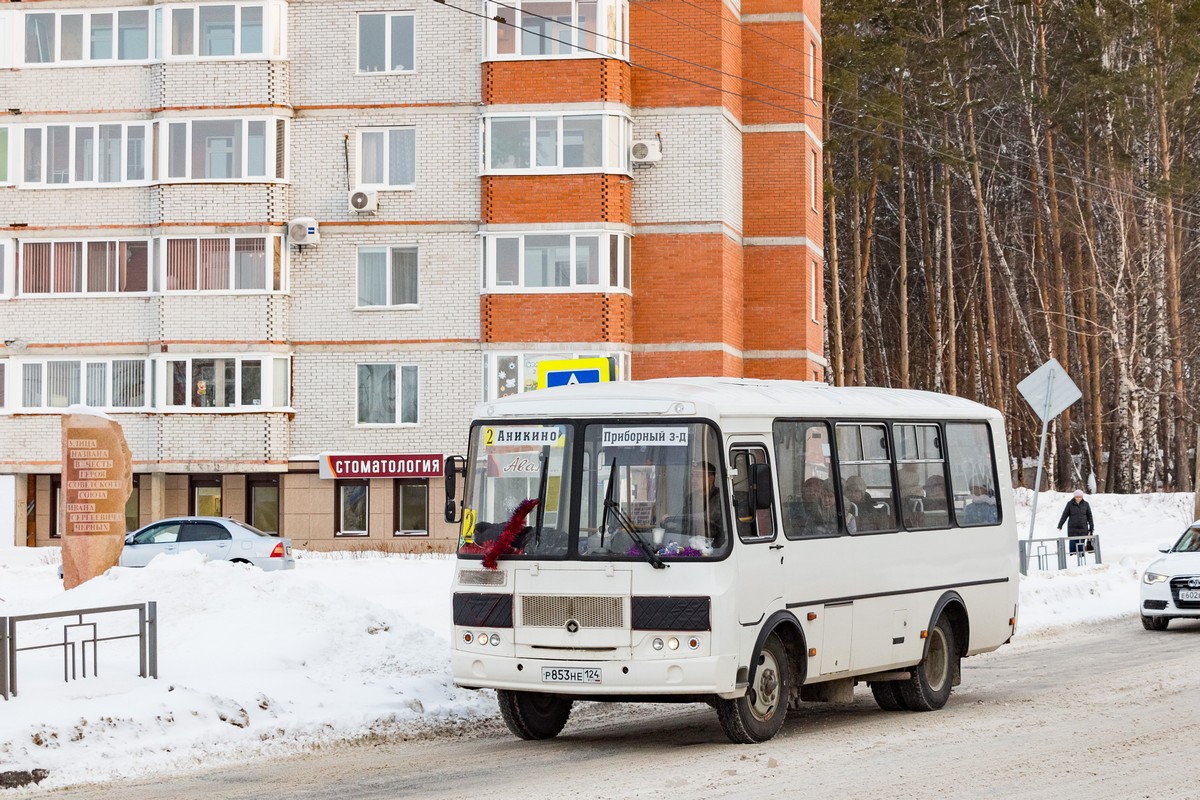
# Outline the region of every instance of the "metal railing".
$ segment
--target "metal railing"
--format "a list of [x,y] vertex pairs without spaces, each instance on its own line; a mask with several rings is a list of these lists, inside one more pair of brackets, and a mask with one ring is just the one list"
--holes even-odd
[[1035,570],[1040,571],[1065,570],[1070,566],[1079,566],[1102,563],[1100,537],[1095,535],[1079,537],[1060,537],[1043,539],[1019,540],[1019,566],[1021,575],[1028,575],[1031,562],[1035,564]]
[[[17,653],[58,648],[62,649],[64,682],[87,676],[89,645],[91,652],[91,668],[93,677],[98,676],[98,644],[136,638],[138,642],[139,677],[158,679],[157,636],[157,617],[156,602],[151,601],[144,603],[14,616],[0,617],[0,697],[6,700],[17,694]],[[75,621],[63,623],[63,641],[28,645],[23,647],[18,644],[18,624],[43,620],[71,618]],[[135,611],[138,616],[138,632],[104,636],[100,635],[100,623],[113,623],[112,618],[92,619],[97,616]],[[72,635],[83,631],[85,638],[72,640]]]

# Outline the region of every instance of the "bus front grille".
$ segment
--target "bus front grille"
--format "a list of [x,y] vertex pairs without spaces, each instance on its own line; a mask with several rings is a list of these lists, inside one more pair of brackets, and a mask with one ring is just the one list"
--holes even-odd
[[625,626],[624,598],[617,596],[571,596],[549,595],[521,595],[520,600],[521,625],[535,627],[563,627],[570,620],[575,620],[581,628],[621,628]]

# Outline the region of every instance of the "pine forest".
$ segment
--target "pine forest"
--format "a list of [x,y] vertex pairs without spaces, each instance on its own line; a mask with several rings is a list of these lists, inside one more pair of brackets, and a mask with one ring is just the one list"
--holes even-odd
[[1017,390],[1017,383],[1050,358],[1058,359],[1084,395],[1051,425],[1043,488],[1130,492],[1193,489],[1200,425],[1195,403],[1200,352],[1196,276],[1200,253],[1200,106],[1200,0],[1129,2],[1122,0],[997,0],[976,4],[913,0],[841,0],[823,6],[825,176],[826,344],[830,381],[840,385],[884,385],[937,390],[999,407],[1008,418],[1010,455],[1017,461],[1037,458],[1042,423]]

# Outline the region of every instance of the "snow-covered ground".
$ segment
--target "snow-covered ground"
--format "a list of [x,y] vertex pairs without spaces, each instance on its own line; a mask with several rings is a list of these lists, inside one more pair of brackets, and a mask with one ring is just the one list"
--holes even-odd
[[[159,619],[159,681],[138,679],[136,650],[127,642],[100,646],[100,676],[63,683],[61,650],[30,652],[18,655],[19,696],[0,703],[0,771],[44,769],[50,773],[40,788],[186,770],[228,761],[297,752],[327,743],[375,735],[410,735],[497,714],[492,694],[454,689],[448,666],[452,558],[301,553],[295,571],[274,574],[186,555],[160,558],[145,569],[114,569],[66,593],[57,577],[57,549],[4,548],[0,550],[0,617],[156,600]],[[1174,539],[1192,519],[1192,494],[1089,496],[1102,545],[1103,565],[1074,566],[1062,572],[1035,573],[1022,580],[1019,637],[1053,636],[1055,628],[1085,621],[1136,615],[1139,572],[1156,556],[1158,545]],[[1039,498],[1036,537],[1051,538],[1068,494],[1044,493]],[[1017,491],[1018,536],[1027,537],[1032,494]],[[32,642],[20,628],[21,646]],[[135,623],[113,633],[135,631]]]

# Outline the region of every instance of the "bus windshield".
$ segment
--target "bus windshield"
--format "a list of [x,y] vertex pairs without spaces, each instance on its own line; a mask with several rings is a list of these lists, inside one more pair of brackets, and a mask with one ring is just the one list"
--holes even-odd
[[714,428],[702,423],[632,424],[596,421],[583,427],[582,491],[577,551],[585,559],[624,557],[670,560],[722,555],[730,544],[719,441]]
[[[458,553],[465,556],[526,557],[619,560],[645,560],[659,567],[664,561],[724,556],[730,546],[728,502],[718,434],[713,426],[698,422],[657,423],[591,422],[581,425],[561,423],[478,425],[473,428],[467,467],[466,490]],[[579,476],[580,496],[576,502],[571,488]],[[580,476],[573,474],[575,458],[580,458]],[[514,519],[521,508],[529,509],[524,519]],[[577,435],[583,435],[582,449],[575,445]]]
[[[462,555],[485,555],[490,549],[498,556],[565,556],[568,551],[568,519],[570,512],[570,467],[574,427],[564,424],[512,424],[508,425],[478,425],[473,428],[467,467],[467,485],[458,553]],[[526,500],[538,501],[523,521],[513,519],[515,513]],[[514,529],[507,548],[499,547],[501,538],[511,521]]]

